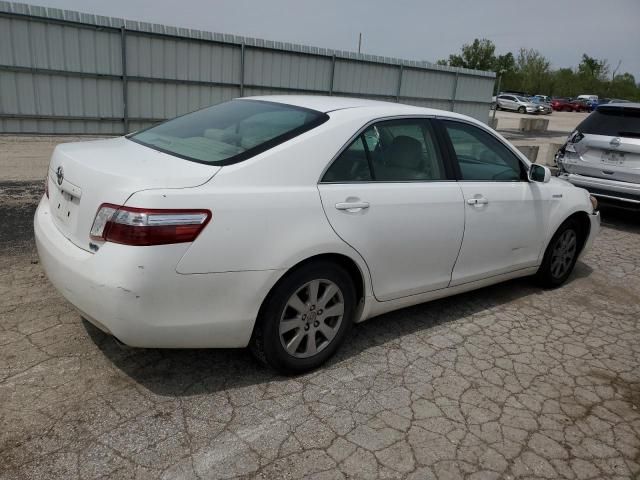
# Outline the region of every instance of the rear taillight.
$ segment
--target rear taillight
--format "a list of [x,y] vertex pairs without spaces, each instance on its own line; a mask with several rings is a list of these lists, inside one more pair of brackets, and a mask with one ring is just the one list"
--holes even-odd
[[210,210],[172,209],[151,209],[128,207],[109,204],[102,204],[98,210],[93,223],[90,234],[92,239],[137,246],[144,246],[170,244],[194,241],[212,217]]

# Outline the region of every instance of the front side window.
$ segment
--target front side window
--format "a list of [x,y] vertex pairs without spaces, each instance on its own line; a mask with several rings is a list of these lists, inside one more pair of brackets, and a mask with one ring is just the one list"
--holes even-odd
[[517,156],[492,135],[477,127],[464,123],[452,121],[442,121],[445,127],[453,146],[461,173],[462,180],[490,181],[515,181],[526,180],[526,169]]
[[319,125],[328,119],[327,115],[321,112],[279,103],[254,100],[233,100],[172,119],[127,137],[131,140],[154,149],[196,162],[214,165],[227,165],[246,159]]
[[324,175],[322,182],[385,181],[389,182],[400,181],[430,181],[447,179],[441,154],[430,122],[423,119],[403,119],[379,122],[369,127],[357,137],[351,145],[337,158]]

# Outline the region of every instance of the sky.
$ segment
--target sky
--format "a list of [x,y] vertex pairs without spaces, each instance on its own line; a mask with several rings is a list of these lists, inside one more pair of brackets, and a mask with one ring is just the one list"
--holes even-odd
[[357,51],[359,32],[363,34],[362,53],[434,62],[460,50],[461,46],[477,37],[491,39],[496,45],[498,54],[518,51],[521,47],[537,49],[552,62],[552,68],[576,67],[583,53],[601,59],[607,59],[612,69],[621,61],[618,73],[629,72],[640,82],[640,0],[383,0],[179,0],[22,0],[28,3],[149,22],[335,49]]

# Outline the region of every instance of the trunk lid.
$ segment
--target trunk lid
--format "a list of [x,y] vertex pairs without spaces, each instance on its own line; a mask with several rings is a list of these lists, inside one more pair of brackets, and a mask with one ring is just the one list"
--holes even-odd
[[50,161],[48,176],[49,200],[53,221],[62,234],[80,248],[90,251],[90,229],[99,206],[104,203],[123,205],[132,194],[141,190],[160,188],[183,188],[194,187],[207,182],[219,171],[220,167],[193,162],[160,152],[121,137],[113,139],[62,144],[56,147]]

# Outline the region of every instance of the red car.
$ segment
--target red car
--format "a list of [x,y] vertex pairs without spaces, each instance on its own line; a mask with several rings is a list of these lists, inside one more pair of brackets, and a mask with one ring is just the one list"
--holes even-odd
[[551,101],[551,105],[554,111],[580,112],[584,112],[589,111],[589,107],[586,101],[578,99],[574,100],[569,99],[565,98],[555,98]]

